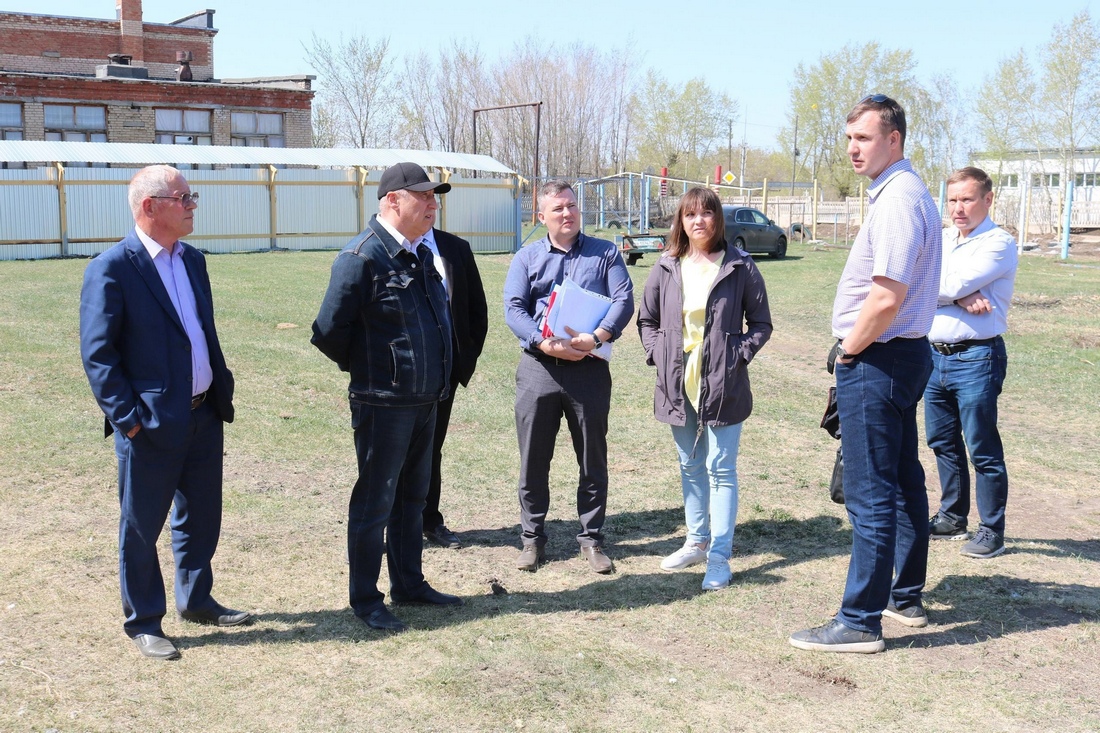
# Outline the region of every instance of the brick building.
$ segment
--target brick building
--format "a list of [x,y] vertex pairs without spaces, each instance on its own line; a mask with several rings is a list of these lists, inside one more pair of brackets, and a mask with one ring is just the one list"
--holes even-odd
[[313,75],[240,79],[217,79],[214,75],[214,11],[206,10],[165,24],[144,21],[141,0],[116,0],[116,21],[0,11],[0,140],[48,140],[282,147],[309,147],[312,143],[311,111]]

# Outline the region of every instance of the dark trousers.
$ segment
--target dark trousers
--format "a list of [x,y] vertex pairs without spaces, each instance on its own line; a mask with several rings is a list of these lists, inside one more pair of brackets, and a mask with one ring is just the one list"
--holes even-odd
[[422,546],[422,514],[428,483],[437,403],[405,407],[381,406],[351,402],[352,418],[359,473],[349,501],[348,544],[350,605],[358,617],[365,618],[384,605],[384,596],[377,587],[382,555],[386,554],[392,594],[407,597],[415,596],[425,586],[421,566]]
[[538,357],[524,351],[517,369],[515,412],[520,458],[519,497],[523,544],[546,544],[545,521],[549,506],[549,471],[562,416],[566,418],[578,464],[577,509],[582,529],[576,540],[583,546],[601,545],[603,540],[602,530],[606,513],[608,479],[606,438],[612,385],[608,362],[591,356],[577,363]]
[[997,337],[987,344],[974,345],[964,351],[949,356],[932,351],[933,373],[924,394],[927,441],[936,458],[942,493],[939,513],[957,526],[966,527],[971,504],[971,486],[967,452],[974,465],[977,506],[981,525],[1003,536],[1008,492],[1008,479],[1003,447],[998,428],[998,400],[1007,371],[1007,356],[1003,338]]
[[189,430],[185,439],[177,445],[159,445],[144,428],[131,439],[117,430],[114,435],[118,463],[120,511],[119,548],[121,597],[125,616],[124,629],[129,636],[162,633],[161,621],[166,612],[166,597],[156,544],[171,509],[170,526],[175,567],[175,597],[177,610],[202,611],[215,605],[211,595],[213,580],[211,561],[218,543],[222,513],[222,467],[224,426],[211,404],[205,403],[191,413]]
[[431,459],[431,469],[429,483],[423,513],[423,527],[424,531],[433,530],[446,523],[440,510],[442,449],[447,433],[455,395],[455,390],[459,387],[459,382],[453,382],[450,387],[448,398],[438,403]]
[[928,542],[928,507],[924,471],[919,459],[916,409],[932,370],[929,349],[925,339],[898,339],[870,345],[851,364],[836,363],[837,398],[842,434],[845,503],[853,530],[853,545],[844,595],[838,620],[859,631],[880,632],[882,611],[892,598],[899,609],[919,603],[926,578]]

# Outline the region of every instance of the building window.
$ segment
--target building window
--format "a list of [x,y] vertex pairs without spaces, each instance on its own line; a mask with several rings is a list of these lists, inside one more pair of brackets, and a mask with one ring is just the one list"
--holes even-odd
[[159,144],[179,144],[212,145],[212,113],[208,110],[155,109],[155,125],[156,131],[155,142]]
[[[58,105],[44,104],[43,108],[44,114],[45,140],[50,141],[107,142],[105,108],[101,106],[69,105]],[[88,162],[70,161],[65,164],[71,167],[88,167]],[[107,167],[106,163],[94,163],[91,167]]]
[[242,112],[232,112],[231,117],[231,145],[236,146],[263,147],[286,147],[283,132],[283,115],[276,113]]
[[1088,187],[1092,187],[1100,185],[1100,173],[1077,173],[1075,176],[1075,186],[1080,187],[1086,186]]
[[999,183],[999,187],[1006,188],[1014,188],[1018,187],[1018,174],[1001,174],[998,179]]
[[1047,174],[1032,174],[1031,183],[1032,187],[1060,187],[1060,174],[1056,173]]
[[[22,104],[5,102],[0,104],[0,140],[23,140]],[[8,162],[0,161],[0,168],[25,168],[25,164],[21,162]]]

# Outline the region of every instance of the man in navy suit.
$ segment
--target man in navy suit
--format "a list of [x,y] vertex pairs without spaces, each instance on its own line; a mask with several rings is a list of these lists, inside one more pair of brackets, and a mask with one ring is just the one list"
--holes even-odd
[[432,251],[436,267],[442,277],[447,294],[451,318],[453,359],[449,382],[449,395],[438,403],[432,455],[431,473],[423,516],[423,530],[425,539],[438,546],[454,549],[462,547],[459,537],[447,527],[440,509],[442,449],[448,430],[454,400],[458,385],[468,386],[483,348],[488,328],[487,303],[481,279],[470,245],[466,240],[444,231],[432,227],[424,236],[422,243]]
[[156,545],[172,504],[171,532],[176,571],[174,600],[183,620],[229,627],[249,621],[251,614],[223,607],[210,596],[213,580],[211,562],[221,533],[223,424],[233,421],[233,375],[227,368],[215,329],[210,284],[203,255],[179,239],[192,232],[198,196],[176,168],[160,165],[141,169],[130,182],[128,196],[136,228],[119,243],[91,261],[85,272],[80,309],[81,357],[92,391],[105,416],[105,436],[113,433],[118,464],[121,514],[119,536],[120,573],[125,631],[146,658],[177,659],[180,652],[161,630],[167,602]]

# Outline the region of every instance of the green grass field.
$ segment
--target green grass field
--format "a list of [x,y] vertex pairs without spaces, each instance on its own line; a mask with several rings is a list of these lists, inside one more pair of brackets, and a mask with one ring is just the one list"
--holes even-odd
[[[217,599],[258,615],[252,626],[218,631],[165,618],[165,631],[181,646],[183,660],[164,664],[142,659],[122,634],[117,574],[117,493],[113,450],[79,364],[77,313],[84,260],[0,262],[0,425],[5,465],[0,480],[0,731],[881,731],[1094,731],[1100,729],[1100,463],[1095,452],[1100,400],[1100,268],[1024,257],[1007,338],[1010,361],[1001,417],[1011,480],[1006,555],[984,563],[959,556],[959,543],[933,543],[925,601],[933,624],[917,631],[886,622],[887,652],[879,655],[817,655],[792,649],[788,633],[829,619],[839,603],[851,539],[845,513],[826,494],[836,444],[818,426],[829,378],[824,370],[832,297],[847,251],[792,243],[788,260],[761,260],[775,319],[775,335],[750,367],[757,407],[741,439],[740,506],[730,589],[704,595],[699,570],[663,574],[657,562],[683,542],[683,517],[674,447],[668,429],[651,418],[653,380],[633,327],[616,347],[610,445],[612,473],[607,534],[616,574],[596,577],[576,553],[575,466],[566,435],[560,435],[552,483],[550,562],[533,575],[518,572],[517,452],[512,411],[517,343],[503,323],[501,292],[508,256],[478,257],[490,302],[491,332],[478,372],[458,398],[445,456],[443,507],[449,525],[468,542],[462,551],[425,550],[425,574],[433,585],[468,599],[462,609],[400,609],[412,631],[392,638],[367,629],[348,609],[344,520],[355,467],[344,377],[307,342],[334,253],[273,253],[209,257],[221,340],[237,381],[237,422],[227,429],[224,528],[215,562]],[[922,448],[933,508],[939,503],[931,452]],[[631,269],[639,297],[652,259]],[[170,569],[168,545],[162,537],[162,564]]]

